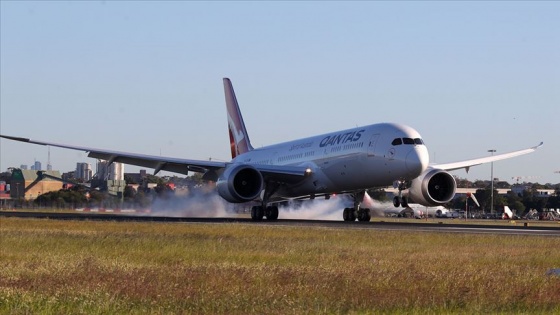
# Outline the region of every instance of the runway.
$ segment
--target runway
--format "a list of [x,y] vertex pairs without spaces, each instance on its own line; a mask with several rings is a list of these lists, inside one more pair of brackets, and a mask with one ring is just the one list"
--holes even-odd
[[389,231],[400,230],[452,233],[483,234],[516,235],[531,235],[560,237],[560,223],[551,222],[549,226],[538,226],[533,222],[521,222],[514,224],[494,224],[458,223],[444,220],[425,222],[400,222],[377,220],[370,222],[356,222],[313,220],[280,219],[273,221],[264,220],[256,222],[248,218],[227,218],[175,217],[153,216],[147,216],[124,214],[90,213],[31,212],[5,211],[0,211],[0,217],[32,218],[62,220],[120,221],[150,222],[189,223],[224,224],[232,223],[256,225],[314,227],[319,227],[337,229],[369,229]]

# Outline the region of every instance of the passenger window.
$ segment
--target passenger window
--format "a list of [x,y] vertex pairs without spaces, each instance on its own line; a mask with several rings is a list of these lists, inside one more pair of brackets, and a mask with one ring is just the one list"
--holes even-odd
[[422,139],[418,138],[415,138],[414,140],[415,144],[420,145],[424,144],[423,143]]
[[402,142],[401,138],[395,138],[392,142],[393,147],[394,146],[403,144],[402,143]]
[[410,138],[409,138],[403,138],[403,140],[404,144],[408,145],[416,143],[414,141],[414,139]]

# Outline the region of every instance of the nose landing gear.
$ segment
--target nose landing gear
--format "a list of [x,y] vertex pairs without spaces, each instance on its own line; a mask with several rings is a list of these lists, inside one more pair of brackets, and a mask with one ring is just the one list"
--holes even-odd
[[398,207],[402,205],[403,209],[404,208],[408,207],[408,199],[406,196],[402,196],[403,195],[399,196],[395,196],[393,199],[393,203],[394,207],[398,208]]
[[393,183],[393,187],[398,189],[398,196],[393,197],[393,203],[394,207],[399,208],[397,207],[402,206],[404,208],[408,207],[408,199],[407,197],[402,195],[402,191],[408,189],[412,183],[409,181],[398,180]]

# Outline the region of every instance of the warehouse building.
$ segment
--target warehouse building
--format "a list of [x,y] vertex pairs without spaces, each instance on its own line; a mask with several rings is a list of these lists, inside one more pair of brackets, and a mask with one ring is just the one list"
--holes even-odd
[[43,171],[39,172],[34,170],[30,170],[12,169],[10,196],[13,199],[22,199],[31,200],[36,198],[42,194],[53,191],[57,191],[63,188],[63,182],[44,177],[38,175],[42,173],[59,178],[61,177],[60,171]]

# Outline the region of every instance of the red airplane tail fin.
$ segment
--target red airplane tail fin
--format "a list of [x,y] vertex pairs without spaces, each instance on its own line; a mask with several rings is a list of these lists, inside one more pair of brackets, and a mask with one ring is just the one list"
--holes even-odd
[[227,78],[223,78],[224,85],[225,97],[227,110],[229,134],[232,158],[234,158],[239,155],[247,152],[253,150],[249,138],[239,107],[231,81]]

